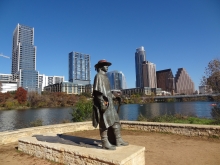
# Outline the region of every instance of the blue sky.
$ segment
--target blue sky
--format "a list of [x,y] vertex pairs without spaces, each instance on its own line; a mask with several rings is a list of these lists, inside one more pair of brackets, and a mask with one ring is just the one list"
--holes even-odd
[[[195,88],[197,89],[205,68],[209,61],[220,56],[220,0],[19,0],[0,0],[0,53],[11,57],[12,51],[12,38],[13,32],[18,23],[29,26],[34,27],[34,44],[37,48],[37,69],[41,74],[45,74],[49,76],[65,76],[65,80],[68,81],[68,52],[75,51],[91,55],[91,83],[95,75],[94,65],[101,59],[105,59],[111,62],[113,66],[109,67],[109,71],[115,70],[122,71],[126,78],[128,88],[135,88],[135,52],[137,47],[144,46],[146,53],[146,59],[151,62],[156,64],[156,70],[171,69],[175,76],[178,68],[185,68],[189,75],[195,83]],[[11,73],[11,63],[10,59],[0,57],[0,73]]]

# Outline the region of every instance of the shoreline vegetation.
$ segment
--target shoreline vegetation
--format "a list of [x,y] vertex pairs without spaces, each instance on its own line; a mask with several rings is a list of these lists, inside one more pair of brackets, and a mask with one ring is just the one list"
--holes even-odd
[[[88,93],[83,93],[80,95],[68,94],[60,92],[43,92],[39,94],[35,92],[28,92],[21,87],[19,87],[17,91],[10,92],[4,93],[0,93],[0,110],[14,110],[29,109],[46,108],[50,108],[69,107],[73,107],[81,100],[88,100],[92,99],[91,95]],[[135,94],[130,96],[130,98],[124,97],[122,97],[122,104],[140,104],[155,103],[154,98],[156,97],[152,94],[151,96],[142,96],[138,94]],[[183,97],[182,102],[198,101],[211,101],[204,97],[196,97],[196,96],[193,98],[184,98]],[[176,102],[176,100],[172,98],[169,98],[163,101],[167,103],[172,102]],[[218,102],[220,100],[220,96],[212,97],[212,101]]]
[[[49,108],[66,107],[72,107],[73,111],[70,115],[72,115],[72,121],[62,121],[59,123],[78,122],[89,121],[92,117],[92,98],[86,93],[79,95],[69,95],[64,93],[56,92],[54,93],[44,92],[40,95],[34,92],[27,93],[23,88],[15,92],[0,93],[0,110],[21,109]],[[220,104],[215,105],[217,106],[213,106],[211,113],[213,119],[194,117],[196,116],[184,116],[180,114],[159,116],[149,119],[140,114],[137,120],[139,121],[154,122],[176,123],[189,124],[193,124],[216,125],[220,125]],[[122,104],[141,104],[152,103],[152,98],[151,96],[144,100],[142,98],[140,95],[132,95],[130,99],[123,99]],[[42,126],[43,124],[42,119],[37,119],[36,121],[32,121],[27,127]],[[187,101],[196,101],[194,100],[184,100]],[[174,102],[169,100],[166,102]],[[203,99],[199,101],[204,101]],[[117,102],[114,103],[117,104]]]
[[207,118],[201,118],[194,116],[186,116],[179,114],[171,115],[167,115],[159,116],[149,119],[145,117],[141,114],[140,114],[137,119],[138,121],[153,122],[170,123],[188,124],[193,124],[210,125],[220,125],[220,122],[218,120]]

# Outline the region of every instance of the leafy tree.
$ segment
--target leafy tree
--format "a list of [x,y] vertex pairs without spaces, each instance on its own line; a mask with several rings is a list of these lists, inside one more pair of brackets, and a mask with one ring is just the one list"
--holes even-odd
[[78,101],[73,109],[72,117],[72,121],[75,122],[82,122],[87,120],[91,120],[92,114],[93,103],[92,100],[88,100],[82,99]]
[[76,96],[74,94],[70,94],[68,95],[67,96],[67,104],[73,106],[76,102]]
[[216,58],[214,59],[209,62],[207,67],[205,67],[205,73],[204,71],[205,75],[202,77],[201,84],[202,85],[207,85],[207,87],[211,88],[214,92],[219,93],[220,93],[220,59],[218,58]]
[[19,87],[16,92],[15,97],[18,101],[20,105],[21,104],[24,104],[26,102],[27,98],[27,92],[24,88],[20,87]]
[[82,92],[80,95],[84,96],[88,98],[91,98],[92,97],[91,93],[86,92]]
[[32,91],[28,93],[28,103],[30,107],[38,107],[39,105],[40,99],[41,101],[40,95],[36,92]]
[[211,114],[213,118],[214,119],[216,124],[220,124],[220,104],[218,104],[212,108]]

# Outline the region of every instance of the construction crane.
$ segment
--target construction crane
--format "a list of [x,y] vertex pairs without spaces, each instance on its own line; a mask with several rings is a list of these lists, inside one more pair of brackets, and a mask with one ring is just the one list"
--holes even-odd
[[8,56],[6,56],[1,53],[0,52],[0,56],[3,56],[1,57],[12,59]]

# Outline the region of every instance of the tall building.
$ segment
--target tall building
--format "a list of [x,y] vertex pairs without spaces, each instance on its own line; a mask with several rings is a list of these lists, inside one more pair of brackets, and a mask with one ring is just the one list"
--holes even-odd
[[213,92],[210,86],[206,85],[202,85],[204,86],[199,86],[199,94],[205,94],[212,93]]
[[155,64],[148,61],[144,61],[142,64],[142,71],[143,85],[144,87],[157,88],[156,70],[156,66]]
[[15,81],[13,81],[13,75],[11,74],[4,74],[0,73],[0,92],[5,93],[9,91],[16,91],[17,89],[17,82]]
[[34,28],[23,25],[18,24],[13,33],[13,37],[12,56],[12,64],[11,73],[19,78],[18,82],[18,86],[24,88],[29,90],[27,91],[38,91],[38,86],[39,88],[38,81],[38,76],[39,72],[37,71],[36,70],[36,46],[34,46]]
[[118,89],[118,90],[122,89],[126,89],[127,88],[126,81],[124,74],[120,71],[110,71],[112,72],[107,72],[107,76],[108,76],[110,82],[110,86],[112,90],[114,89]]
[[173,92],[174,92],[175,87],[174,83],[174,79],[173,74],[171,69],[164,69],[166,70],[161,70],[156,72],[157,82],[157,87],[162,89],[162,91]]
[[138,48],[137,47],[135,54],[135,61],[136,77],[136,87],[144,87],[143,83],[143,79],[142,74],[143,76],[142,69],[142,64],[145,60],[146,62],[146,54],[143,46],[142,46]]
[[34,28],[18,24],[13,33],[13,37],[12,56],[12,66],[11,73],[14,74],[20,70],[20,69],[27,70],[36,70],[36,46],[34,46]]
[[77,52],[70,52],[69,55],[69,82],[74,82],[72,83],[84,85],[90,84],[91,79],[90,78],[90,55],[86,54],[84,54]]
[[41,90],[42,91],[43,91],[45,86],[51,85],[59,83],[64,82],[64,76],[47,76],[44,74],[39,74],[39,87]]
[[189,94],[189,95],[193,94],[195,90],[194,85],[194,83],[184,68],[179,68],[175,76],[175,92],[179,94]]

